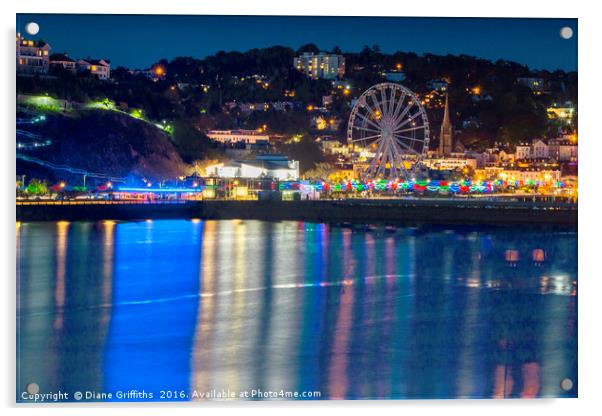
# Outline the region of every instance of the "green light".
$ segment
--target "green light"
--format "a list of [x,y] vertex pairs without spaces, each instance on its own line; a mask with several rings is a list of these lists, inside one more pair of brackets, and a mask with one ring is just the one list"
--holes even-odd
[[137,119],[144,119],[143,112],[141,109],[132,109],[132,110],[130,113],[131,116]]
[[29,183],[26,189],[26,192],[31,195],[44,195],[48,193],[48,189],[45,183],[35,179],[32,179]]
[[163,123],[155,123],[154,125],[158,128],[162,130],[166,133],[170,135],[173,135],[174,129],[173,125],[169,124],[166,124],[165,120]]
[[108,110],[116,110],[116,108],[115,103],[111,100],[107,98],[104,99],[90,102],[87,106],[89,108]]
[[22,101],[25,105],[34,107],[39,110],[57,112],[61,111],[61,103],[60,101],[46,95],[39,96],[29,96],[25,97]]

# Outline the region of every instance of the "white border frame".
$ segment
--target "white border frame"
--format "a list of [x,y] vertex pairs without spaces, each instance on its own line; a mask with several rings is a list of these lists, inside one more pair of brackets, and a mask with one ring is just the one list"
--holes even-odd
[[175,411],[179,414],[198,414],[207,410],[223,412],[230,407],[260,415],[271,412],[298,414],[340,412],[362,414],[376,407],[379,412],[393,413],[462,415],[477,414],[506,414],[510,412],[545,412],[549,415],[587,412],[600,407],[600,355],[602,347],[598,318],[602,316],[598,296],[602,291],[597,266],[600,220],[598,204],[600,190],[596,188],[598,159],[602,154],[602,139],[597,121],[600,117],[599,90],[601,61],[600,46],[602,27],[594,2],[581,3],[552,0],[544,2],[529,2],[522,0],[508,0],[493,2],[458,0],[431,0],[427,2],[414,2],[382,0],[378,3],[352,2],[348,0],[296,0],[291,1],[249,0],[208,1],[172,0],[164,2],[153,0],[105,0],[97,3],[68,0],[30,0],[14,4],[2,3],[3,36],[2,49],[5,64],[0,67],[5,109],[0,112],[4,136],[0,142],[3,150],[2,189],[12,193],[15,168],[15,122],[14,42],[15,30],[15,13],[86,13],[274,15],[482,17],[536,17],[579,18],[579,126],[581,142],[580,160],[579,263],[579,399],[507,400],[503,401],[477,400],[308,402],[276,403],[271,402],[178,404],[108,404],[45,406],[15,405],[15,251],[14,198],[12,194],[3,199],[1,228],[2,246],[0,251],[5,272],[2,276],[2,327],[4,331],[1,356],[3,373],[0,379],[1,406],[8,408],[5,414],[40,414],[81,415],[82,410],[96,415],[126,407],[128,413],[151,414]]

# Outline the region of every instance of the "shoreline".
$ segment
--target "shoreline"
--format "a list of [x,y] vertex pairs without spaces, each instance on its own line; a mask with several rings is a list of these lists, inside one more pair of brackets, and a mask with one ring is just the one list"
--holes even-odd
[[409,225],[436,224],[477,225],[537,225],[577,228],[577,204],[538,201],[534,202],[502,201],[478,199],[473,200],[439,199],[347,199],[343,200],[275,201],[249,201],[221,200],[189,201],[172,201],[149,203],[139,203],[123,201],[41,202],[31,201],[16,203],[16,221],[140,220],[151,219],[201,219],[205,220],[238,219],[273,221],[290,220],[332,223],[375,223]]

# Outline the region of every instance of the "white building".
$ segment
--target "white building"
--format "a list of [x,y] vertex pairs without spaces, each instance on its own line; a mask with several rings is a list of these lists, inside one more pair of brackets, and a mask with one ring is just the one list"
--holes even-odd
[[16,41],[16,68],[18,73],[48,73],[49,67],[49,56],[50,46],[45,42],[37,40],[30,40],[26,39],[19,34],[17,34]]
[[548,145],[541,140],[539,139],[535,139],[532,144],[531,149],[531,154],[530,158],[537,159],[544,159],[549,158],[549,154]]
[[70,72],[75,73],[77,69],[77,62],[66,54],[62,53],[58,53],[50,55],[49,62],[51,67],[55,68],[59,67],[65,70]]
[[497,176],[501,179],[510,182],[518,181],[524,184],[530,181],[551,184],[560,180],[561,176],[560,170],[553,170],[545,169],[541,170],[537,169],[508,169],[503,171]]
[[260,155],[254,160],[238,161],[234,161],[223,164],[217,165],[207,169],[209,174],[222,178],[271,178],[279,180],[299,180],[299,161],[289,161],[287,157],[279,155]]
[[269,135],[253,130],[209,130],[206,134],[210,139],[218,142],[231,144],[236,143],[248,143],[252,144],[260,141],[269,141]]
[[543,140],[539,139],[534,139],[531,144],[526,143],[522,143],[516,146],[516,160],[535,159],[546,159],[550,157],[549,148],[547,144]]
[[99,60],[95,59],[81,59],[77,61],[77,69],[82,72],[89,71],[93,75],[97,76],[100,80],[108,80],[110,77],[110,61],[102,59]]
[[343,78],[345,73],[345,59],[342,55],[328,54],[321,52],[317,54],[311,52],[307,52],[293,59],[293,65],[298,71],[302,72],[311,78],[316,79],[320,78],[329,79]]
[[555,139],[550,139],[548,143],[549,151],[550,158],[554,159],[560,162],[576,162],[578,159],[578,145],[574,143],[569,139],[561,138]]
[[515,154],[517,160],[522,160],[529,159],[531,154],[531,145],[523,143],[521,144],[516,146]]
[[424,159],[423,162],[424,165],[431,169],[442,170],[450,170],[463,169],[467,167],[473,169],[477,168],[477,158],[450,157],[443,157],[441,158],[432,158]]
[[531,145],[524,143],[516,146],[516,160],[541,159],[553,159],[560,162],[577,161],[578,157],[578,146],[569,139],[563,138],[554,138],[556,139],[551,139],[546,143],[540,139],[534,139]]

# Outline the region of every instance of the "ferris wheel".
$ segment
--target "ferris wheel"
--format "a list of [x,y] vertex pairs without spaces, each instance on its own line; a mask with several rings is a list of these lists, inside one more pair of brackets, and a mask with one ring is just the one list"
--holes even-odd
[[396,178],[409,179],[414,166],[418,165],[428,150],[429,136],[429,124],[425,109],[420,101],[412,91],[397,83],[383,83],[372,86],[361,95],[352,109],[348,124],[347,138],[348,143],[365,147],[369,153],[374,154],[366,171],[367,176],[371,178]]

